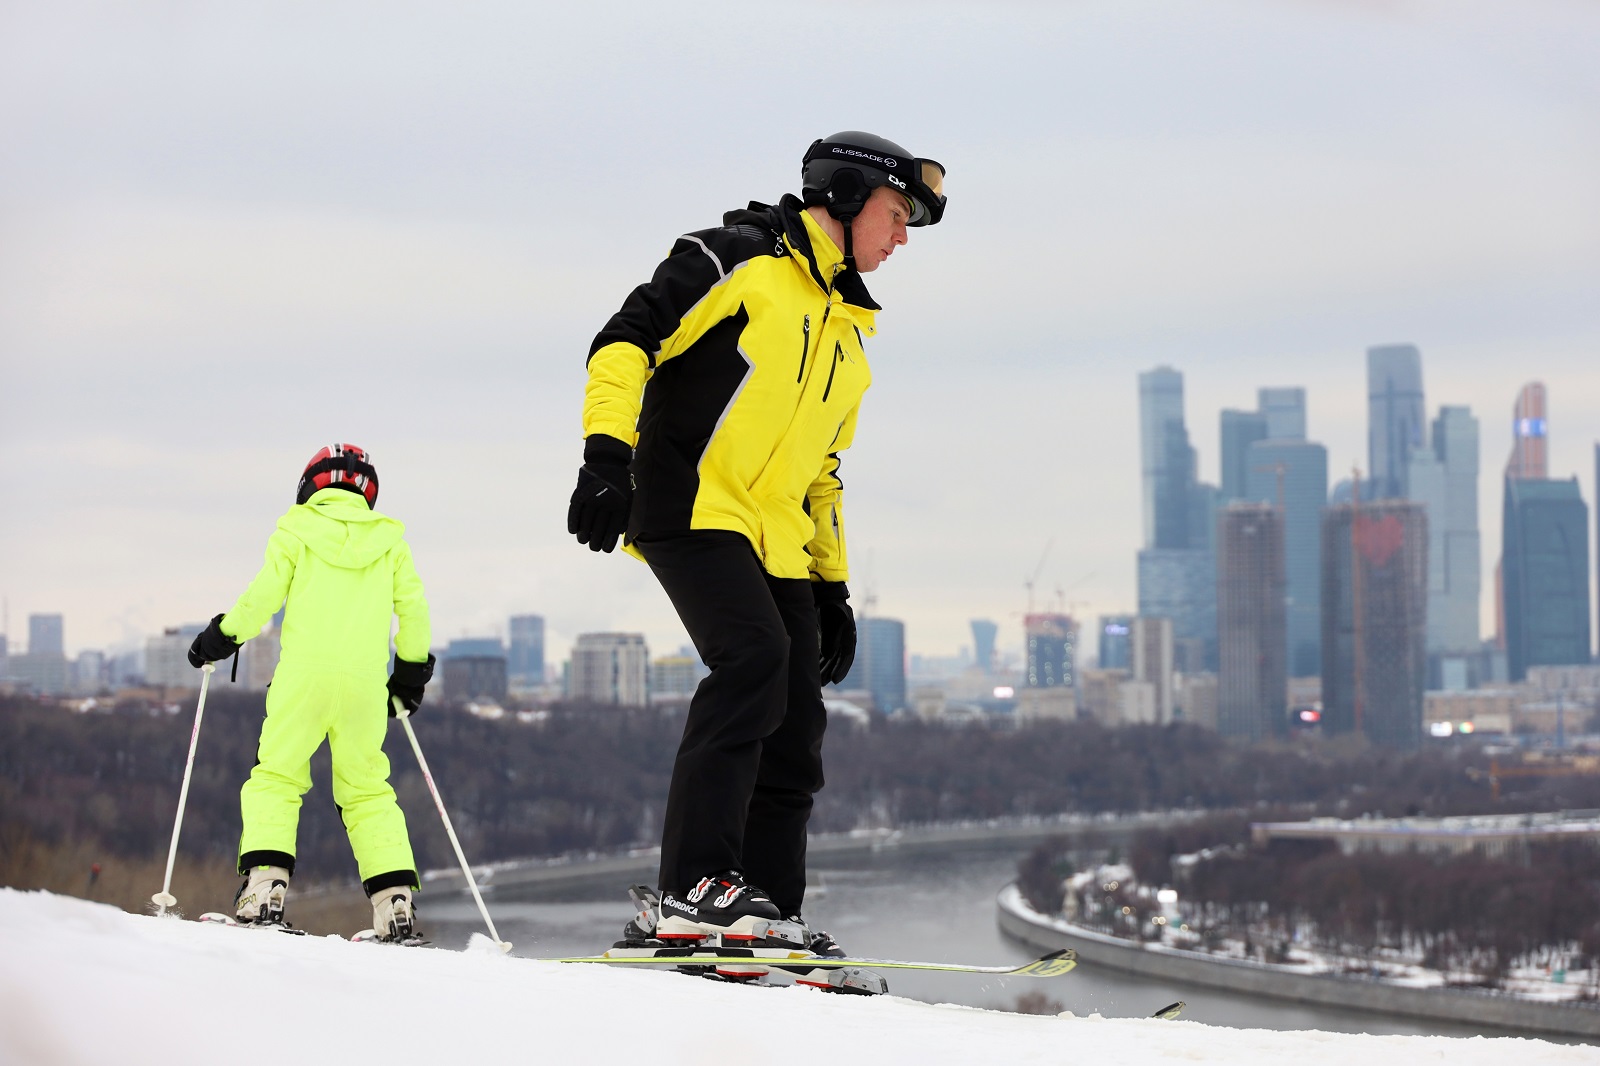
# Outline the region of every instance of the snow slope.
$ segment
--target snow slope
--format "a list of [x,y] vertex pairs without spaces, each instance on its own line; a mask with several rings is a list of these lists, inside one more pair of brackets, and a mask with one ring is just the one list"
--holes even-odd
[[1175,1061],[1239,1066],[1359,1062],[1364,1066],[1446,1061],[1454,1066],[1600,1062],[1600,1050],[1524,1039],[1462,1039],[1234,1030],[1184,1022],[1037,1017],[895,999],[839,996],[803,989],[734,987],[669,973],[552,964],[502,955],[482,936],[462,951],[405,949],[145,917],[71,898],[0,889],[0,1062],[8,1066],[179,1066],[233,1062],[450,1064],[501,1061],[589,1064],[790,1063],[912,1063],[1097,1064]]

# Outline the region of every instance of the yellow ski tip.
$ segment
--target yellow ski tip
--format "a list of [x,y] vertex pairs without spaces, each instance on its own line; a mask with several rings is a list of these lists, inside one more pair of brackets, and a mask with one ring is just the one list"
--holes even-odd
[[1015,974],[1042,977],[1061,976],[1072,971],[1076,965],[1076,955],[1072,949],[1061,949],[1041,957],[1035,961],[1017,969]]

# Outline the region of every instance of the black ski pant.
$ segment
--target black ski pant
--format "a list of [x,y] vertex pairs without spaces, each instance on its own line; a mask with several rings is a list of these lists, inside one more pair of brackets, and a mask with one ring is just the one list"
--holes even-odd
[[767,893],[785,916],[800,914],[804,896],[807,826],[815,793],[824,785],[821,754],[826,719],[820,691],[818,621],[809,579],[778,579],[766,573],[745,536],[732,531],[703,530],[677,534],[639,536],[637,546],[668,595],[709,672],[692,697],[665,807],[659,888],[680,895],[705,876],[735,868]]

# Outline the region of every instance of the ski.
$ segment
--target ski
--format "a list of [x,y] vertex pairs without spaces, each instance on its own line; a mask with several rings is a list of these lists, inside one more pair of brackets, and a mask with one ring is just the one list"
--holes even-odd
[[1151,1015],[1153,1019],[1171,1020],[1177,1018],[1181,1013],[1187,1004],[1183,1001],[1177,1001],[1162,1008]]
[[233,916],[217,912],[207,912],[200,915],[197,920],[204,924],[215,924],[244,929],[251,929],[272,930],[293,935],[306,935],[306,931],[292,927],[285,923],[252,923],[240,922]]
[[817,956],[801,951],[778,948],[736,948],[711,946],[675,948],[613,948],[599,955],[539,959],[535,961],[566,963],[598,963],[619,965],[732,967],[757,965],[819,969],[860,968],[935,971],[1002,976],[1053,977],[1068,974],[1076,965],[1075,953],[1070,949],[1054,951],[1022,964],[1013,966],[979,966],[951,963],[922,962],[852,957]]

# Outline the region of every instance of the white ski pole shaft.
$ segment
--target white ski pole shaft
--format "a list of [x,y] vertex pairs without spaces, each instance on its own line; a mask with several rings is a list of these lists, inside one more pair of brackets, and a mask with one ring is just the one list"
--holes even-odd
[[492,937],[502,952],[510,952],[512,945],[500,938],[484,903],[430,770],[403,705],[395,698],[396,712],[405,730],[448,836],[462,869],[467,884]]
[[210,676],[214,673],[215,667],[211,662],[202,666],[202,681],[198,702],[169,850],[162,891],[150,897],[157,906],[157,916],[163,916],[168,908],[175,906],[177,902],[170,892],[171,883],[179,837],[193,768]]

